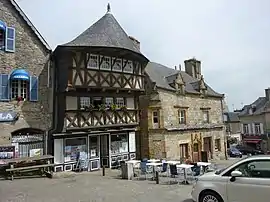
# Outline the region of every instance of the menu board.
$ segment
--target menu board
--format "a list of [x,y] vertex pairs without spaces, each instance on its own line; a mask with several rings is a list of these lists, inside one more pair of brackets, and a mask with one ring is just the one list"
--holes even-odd
[[9,159],[14,158],[15,154],[15,146],[0,146],[0,159]]

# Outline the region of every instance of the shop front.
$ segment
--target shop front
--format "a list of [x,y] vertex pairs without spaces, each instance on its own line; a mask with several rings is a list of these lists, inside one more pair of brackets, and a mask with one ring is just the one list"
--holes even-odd
[[103,133],[99,133],[61,134],[54,134],[54,154],[55,172],[64,171],[71,171],[76,169],[78,165],[77,162],[80,161],[85,162],[81,168],[86,171],[92,171],[99,170],[103,166],[110,168],[115,168],[119,166],[120,161],[132,159],[136,158],[135,136],[135,132],[131,132],[126,131],[126,132]]

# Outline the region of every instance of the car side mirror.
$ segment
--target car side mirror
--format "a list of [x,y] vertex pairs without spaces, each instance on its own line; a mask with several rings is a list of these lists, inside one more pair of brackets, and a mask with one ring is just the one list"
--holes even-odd
[[236,180],[236,177],[241,177],[242,176],[242,172],[238,171],[232,171],[231,176],[231,177],[230,181],[233,182]]

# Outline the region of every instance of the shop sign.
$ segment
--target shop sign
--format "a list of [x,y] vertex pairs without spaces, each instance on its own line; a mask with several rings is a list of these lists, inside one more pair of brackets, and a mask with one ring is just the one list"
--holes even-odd
[[17,113],[15,112],[10,111],[12,112],[0,112],[0,122],[11,122],[15,120],[17,116]]

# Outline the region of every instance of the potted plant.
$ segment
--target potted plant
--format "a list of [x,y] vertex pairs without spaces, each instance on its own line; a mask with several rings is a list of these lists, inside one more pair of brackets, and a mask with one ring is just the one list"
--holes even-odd
[[92,104],[90,104],[87,109],[89,110],[87,111],[91,111],[95,109],[95,106]]
[[106,109],[106,105],[102,104],[97,107],[99,107],[99,111],[100,111],[104,112]]
[[126,109],[128,108],[124,105],[125,106],[121,106],[120,109],[124,111],[128,110]]
[[113,111],[114,111],[119,107],[115,104],[111,104],[113,105],[110,105],[110,109]]

